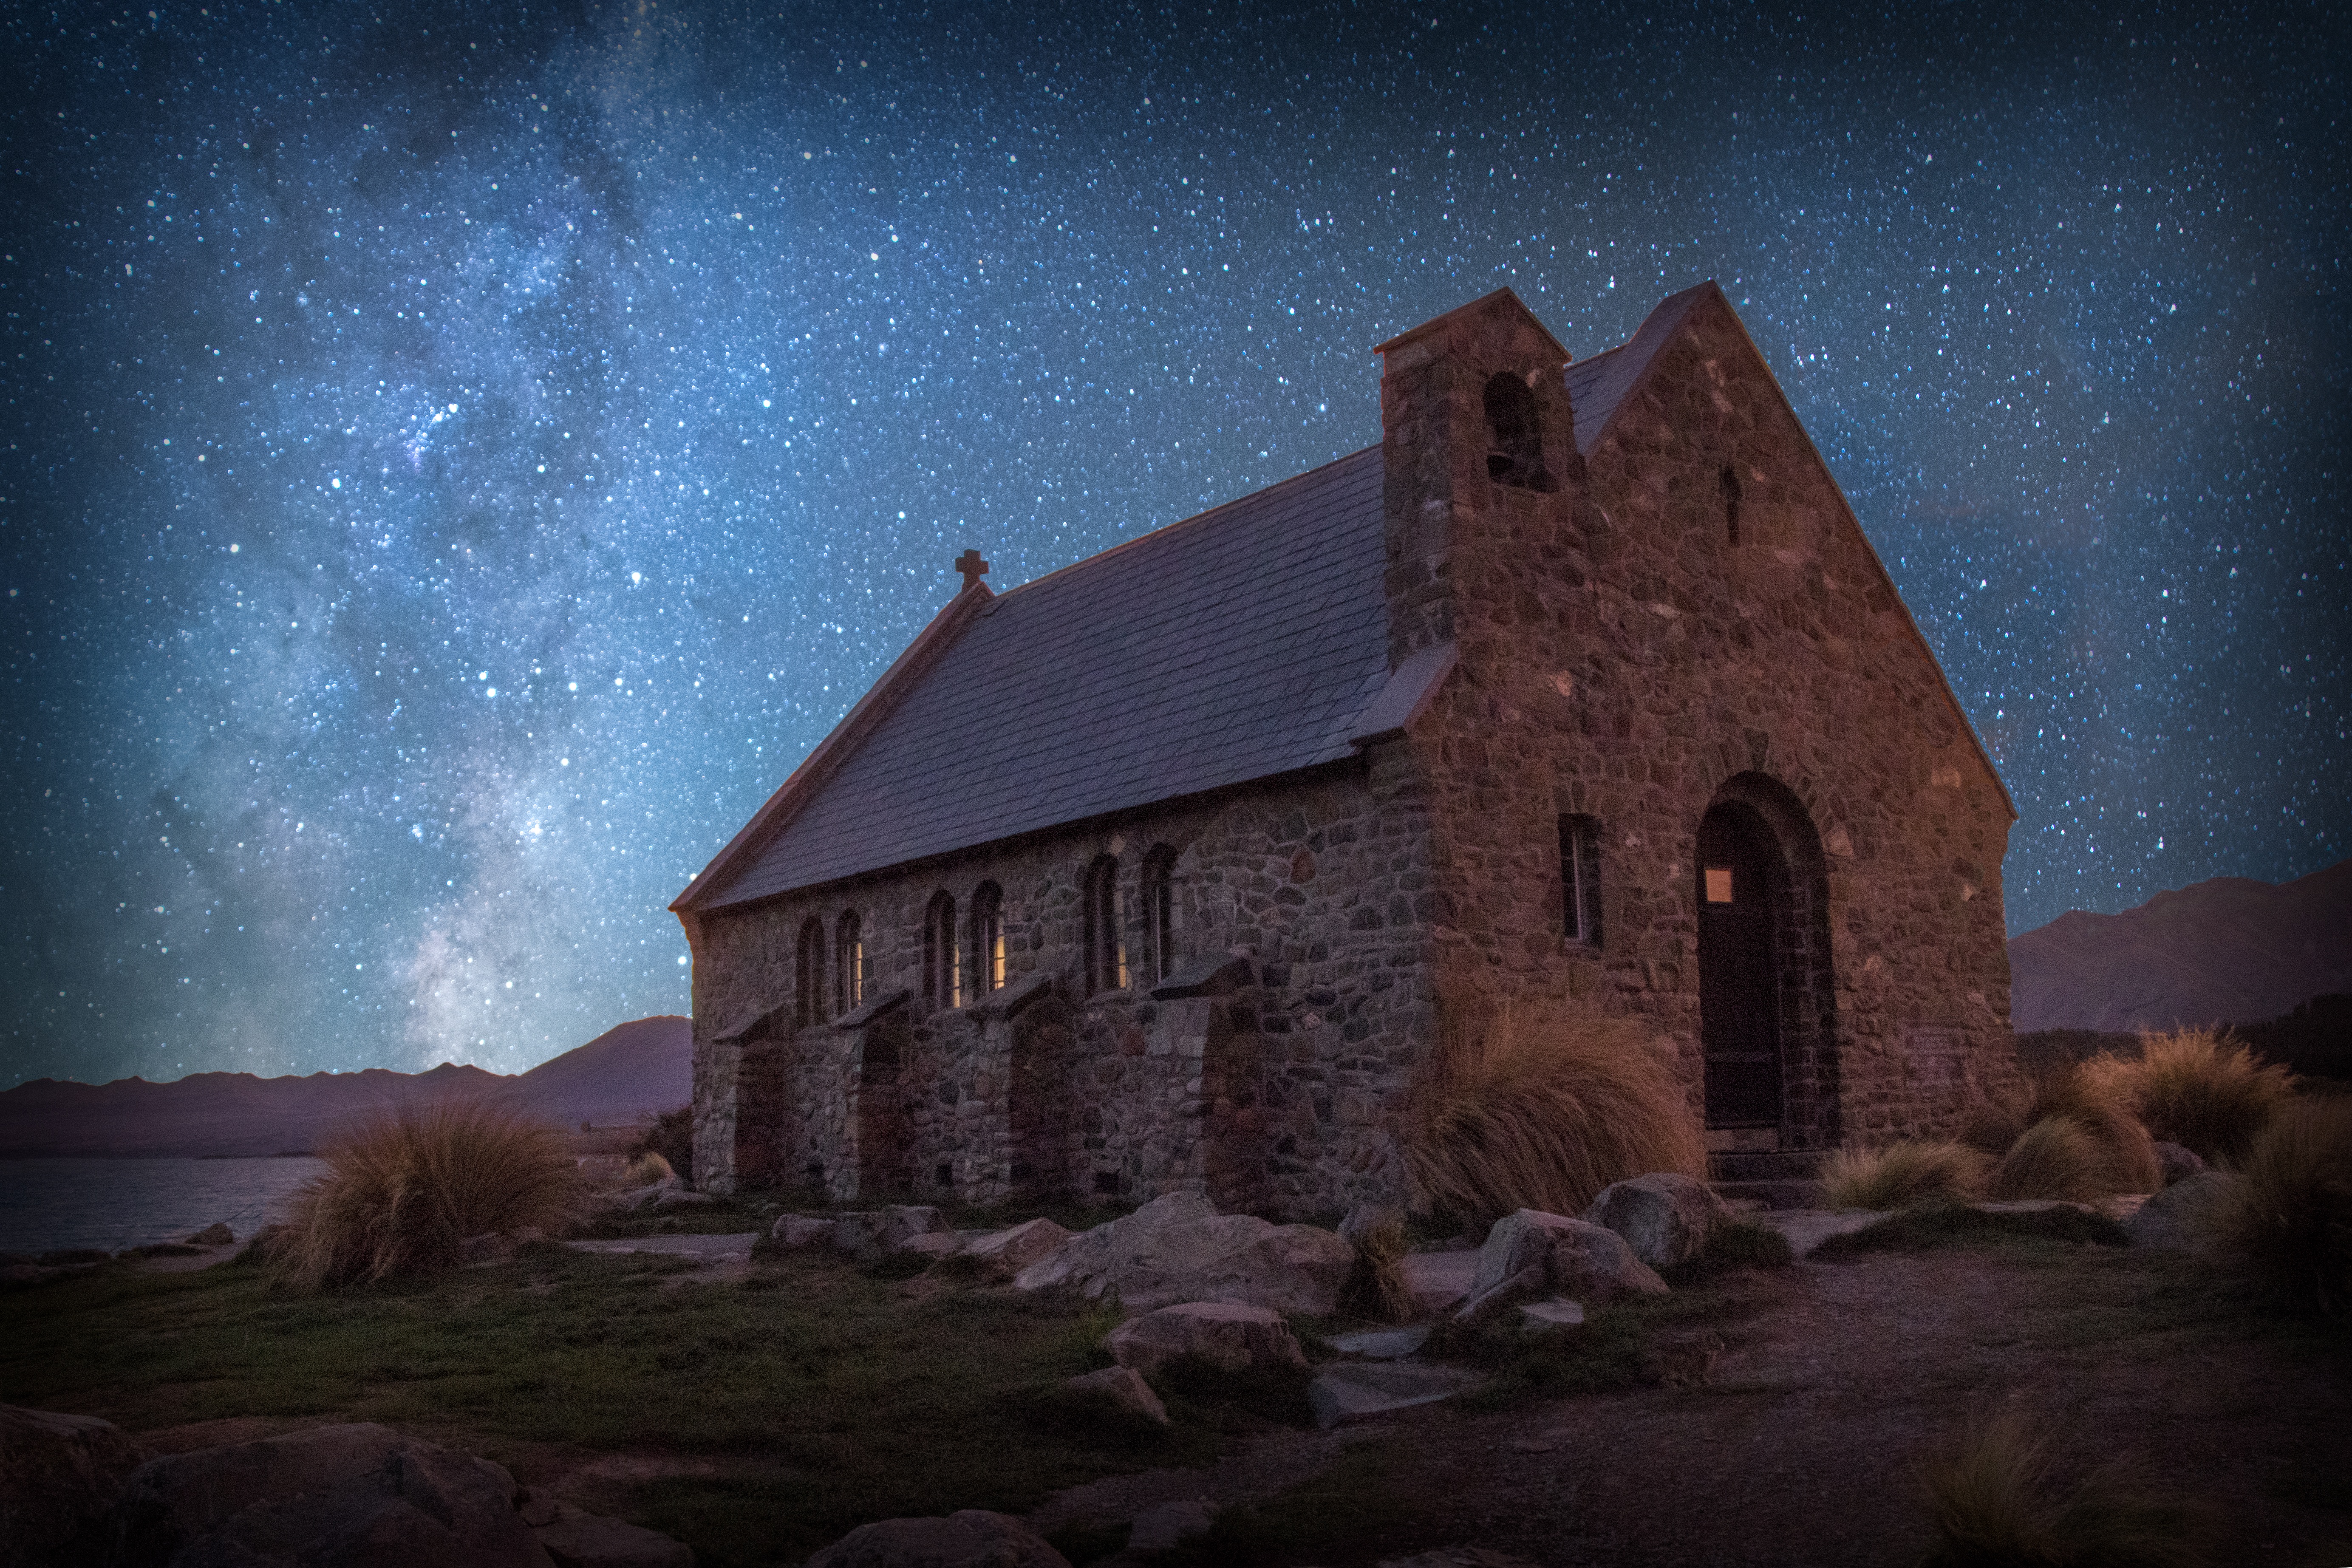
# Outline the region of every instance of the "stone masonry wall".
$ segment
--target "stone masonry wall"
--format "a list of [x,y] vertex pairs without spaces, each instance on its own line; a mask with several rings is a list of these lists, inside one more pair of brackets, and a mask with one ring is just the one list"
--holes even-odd
[[[1380,1121],[1428,1039],[1432,1003],[1425,978],[1430,906],[1423,805],[1396,747],[1371,758],[1118,822],[1097,824],[698,918],[694,941],[697,1171],[714,1191],[757,1180],[816,1181],[835,1198],[866,1200],[885,1186],[984,1203],[1032,1184],[1139,1198],[1183,1185],[1210,1191],[1223,1205],[1290,1214],[1334,1213],[1395,1181],[1393,1148]],[[848,1031],[820,1024],[777,1042],[720,1040],[722,1031],[791,1001],[796,933],[811,913],[829,930],[850,909],[861,916],[870,1000],[903,990],[904,1042],[891,1087],[902,1109],[901,1151],[861,1146],[861,1105],[875,1087],[859,1065],[875,1022]],[[991,879],[1003,888],[1008,984],[958,1009],[928,1009],[922,998],[922,915],[937,889],[956,897],[961,935],[977,887]],[[1117,856],[1131,986],[1089,997],[1078,994],[1083,875],[1100,854]],[[1175,953],[1180,970],[1224,969],[1192,996],[1152,997],[1139,879],[1145,855],[1162,843],[1174,851]],[[746,1064],[780,1050],[788,1088],[765,1096],[790,1112],[744,1115]]]
[[[1573,458],[1563,407],[1548,408],[1547,460],[1563,482],[1549,495],[1489,483],[1474,446],[1477,389],[1496,368],[1521,369],[1541,348],[1507,316],[1475,323],[1390,373],[1383,393],[1391,445],[1449,439],[1451,461],[1421,464],[1432,479],[1391,497],[1391,542],[1435,540],[1444,557],[1418,576],[1444,585],[1444,609],[1461,662],[1410,741],[1432,802],[1439,994],[1570,1002],[1653,1018],[1681,1056],[1696,1110],[1701,1106],[1696,836],[1712,802],[1744,799],[1771,821],[1797,901],[1782,1004],[1788,1106],[1784,1147],[1948,1131],[1968,1096],[2015,1081],[2000,871],[2011,815],[1997,783],[1950,705],[1937,670],[1830,479],[1721,296],[1699,303],[1589,460]],[[1603,943],[1597,951],[1567,942],[1558,820],[1574,812],[1602,824]]]

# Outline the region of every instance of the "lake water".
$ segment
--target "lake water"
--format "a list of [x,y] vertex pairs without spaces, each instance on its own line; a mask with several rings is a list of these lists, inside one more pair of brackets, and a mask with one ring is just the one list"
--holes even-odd
[[0,1252],[32,1254],[64,1248],[97,1248],[111,1251],[163,1241],[177,1241],[216,1222],[227,1224],[241,1241],[265,1224],[281,1218],[293,1190],[327,1168],[314,1158],[29,1158],[0,1161]]

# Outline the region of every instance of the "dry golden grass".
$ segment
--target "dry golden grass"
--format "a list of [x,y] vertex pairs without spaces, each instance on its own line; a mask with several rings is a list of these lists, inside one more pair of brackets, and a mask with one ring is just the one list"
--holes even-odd
[[1990,1162],[1982,1152],[1964,1144],[1943,1141],[1904,1141],[1874,1149],[1840,1150],[1824,1163],[1821,1176],[1828,1203],[1832,1208],[1894,1209],[1926,1200],[1970,1201],[1982,1195]]
[[[2037,1075],[2025,1093],[1977,1106],[1963,1129],[1960,1141],[1998,1161],[1990,1183],[1990,1196],[2003,1198],[2068,1196],[2084,1198],[2124,1193],[2152,1193],[2161,1186],[2161,1173],[2149,1134],[2134,1115],[2075,1064]],[[2010,1157],[2028,1134],[2053,1121],[2064,1121],[2077,1139],[2044,1130],[2011,1169]],[[2029,1175],[2045,1187],[2069,1184],[2068,1192],[2005,1190],[2028,1182]],[[2060,1183],[2071,1168],[2072,1183]]]
[[669,1162],[657,1152],[646,1150],[631,1160],[622,1172],[619,1179],[622,1186],[627,1188],[646,1186],[674,1178],[675,1173]]
[[1404,1104],[1402,1142],[1418,1203],[1481,1229],[1501,1215],[1523,1207],[1576,1215],[1610,1183],[1648,1172],[1669,1171],[1704,1177],[1705,1152],[1684,1085],[1647,1028],[1634,1020],[1600,1017],[1559,1007],[1495,1008],[1473,1005],[1447,1010],[1433,1053]]
[[1352,1306],[1366,1316],[1390,1322],[1408,1322],[1419,1313],[1406,1281],[1402,1265],[1408,1247],[1403,1226],[1391,1222],[1373,1226],[1357,1239],[1355,1266],[1349,1294]]
[[298,1193],[289,1220],[271,1247],[272,1260],[293,1283],[310,1289],[436,1272],[456,1266],[464,1239],[484,1234],[561,1228],[574,1217],[580,1192],[576,1165],[558,1131],[492,1107],[464,1101],[386,1115],[339,1136],[320,1152],[330,1169]]
[[2153,1137],[2185,1146],[2208,1161],[2237,1164],[2244,1159],[2259,1132],[2275,1112],[2294,1096],[2294,1079],[2286,1068],[2263,1063],[2248,1047],[2214,1030],[2186,1030],[2142,1035],[2142,1053],[2136,1058],[2104,1054],[2087,1059],[2082,1069],[2087,1086],[2134,1113]]
[[2200,1521],[2192,1507],[2157,1489],[2124,1463],[2104,1466],[2067,1484],[2056,1470],[2049,1442],[2023,1415],[2010,1409],[1974,1423],[1956,1445],[1928,1465],[1921,1476],[1937,1539],[1924,1560],[1925,1568],[2196,1568],[2207,1560],[2194,1542]]
[[2016,1141],[1993,1168],[1987,1182],[1986,1195],[1996,1201],[2051,1199],[2085,1202],[2107,1195],[2113,1189],[2105,1178],[2106,1163],[2096,1141],[2070,1117],[2052,1116],[2032,1124]]
[[2352,1311],[2352,1100],[2336,1099],[2294,1101],[2276,1113],[2254,1140],[2238,1176],[2205,1217],[2216,1239],[2256,1273],[2293,1299],[2329,1312]]

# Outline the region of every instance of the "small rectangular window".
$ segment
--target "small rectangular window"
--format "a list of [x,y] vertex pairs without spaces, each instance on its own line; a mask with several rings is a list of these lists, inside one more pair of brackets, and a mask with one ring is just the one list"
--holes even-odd
[[1596,948],[1602,945],[1600,854],[1601,833],[1599,820],[1588,816],[1570,816],[1559,818],[1559,840],[1565,931],[1569,941]]
[[1732,868],[1727,867],[1706,867],[1704,873],[1706,901],[1711,904],[1728,904],[1733,902]]

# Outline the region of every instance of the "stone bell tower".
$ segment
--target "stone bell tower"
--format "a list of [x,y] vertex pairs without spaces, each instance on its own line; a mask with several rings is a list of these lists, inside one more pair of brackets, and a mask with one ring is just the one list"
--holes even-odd
[[1559,527],[1580,498],[1584,479],[1563,372],[1571,356],[1507,287],[1381,342],[1386,576],[1392,669],[1423,649],[1454,643],[1463,628],[1465,573],[1508,568],[1496,551],[1528,531]]

